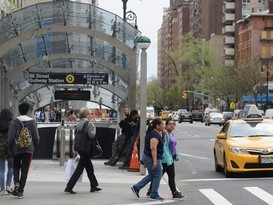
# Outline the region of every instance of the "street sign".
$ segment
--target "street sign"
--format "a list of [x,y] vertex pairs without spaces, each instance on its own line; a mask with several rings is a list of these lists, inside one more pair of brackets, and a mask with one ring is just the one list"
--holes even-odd
[[91,96],[90,91],[78,90],[57,90],[54,92],[54,96],[55,100],[82,100],[89,101]]
[[108,73],[47,73],[37,72],[39,73],[34,72],[30,72],[29,75],[29,83],[32,84],[82,84],[103,85],[107,85],[108,83]]

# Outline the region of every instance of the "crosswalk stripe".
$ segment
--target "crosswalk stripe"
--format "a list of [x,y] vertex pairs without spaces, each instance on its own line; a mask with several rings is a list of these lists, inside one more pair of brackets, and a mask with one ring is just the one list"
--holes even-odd
[[233,205],[228,201],[222,196],[218,193],[212,189],[200,189],[199,191],[207,197],[213,204],[218,205]]
[[243,188],[250,192],[254,195],[259,198],[265,202],[270,205],[273,205],[273,196],[267,192],[263,190],[258,187],[245,187]]

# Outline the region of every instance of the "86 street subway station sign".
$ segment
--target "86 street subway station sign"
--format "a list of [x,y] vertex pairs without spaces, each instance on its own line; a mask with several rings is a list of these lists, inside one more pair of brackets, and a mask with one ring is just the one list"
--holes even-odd
[[108,73],[45,73],[39,72],[41,73],[34,72],[30,72],[29,75],[29,83],[32,84],[82,84],[103,85],[107,85],[108,83]]

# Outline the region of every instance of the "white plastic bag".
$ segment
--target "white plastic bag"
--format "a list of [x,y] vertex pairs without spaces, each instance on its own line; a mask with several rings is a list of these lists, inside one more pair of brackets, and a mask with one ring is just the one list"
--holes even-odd
[[[78,160],[72,159],[68,159],[66,166],[65,173],[64,177],[65,181],[69,181],[75,170],[78,164]],[[82,182],[82,180],[83,174],[81,174],[80,178],[79,176],[78,182]]]

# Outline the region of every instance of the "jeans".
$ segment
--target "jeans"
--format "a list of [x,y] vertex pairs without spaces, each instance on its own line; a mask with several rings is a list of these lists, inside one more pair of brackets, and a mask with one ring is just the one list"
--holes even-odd
[[[1,191],[4,191],[6,186],[10,186],[11,184],[13,173],[13,167],[14,165],[13,161],[13,157],[11,157],[7,159],[0,159],[0,185]],[[5,182],[5,174],[6,160],[8,164],[8,170],[7,174],[6,183]]]
[[142,160],[144,164],[148,170],[148,175],[147,175],[140,181],[136,184],[132,186],[138,191],[148,184],[150,181],[153,184],[151,192],[150,197],[155,198],[159,197],[158,191],[162,174],[162,160],[157,160],[157,167],[154,169],[152,168],[153,164],[153,159],[150,157],[144,154],[142,158]]

